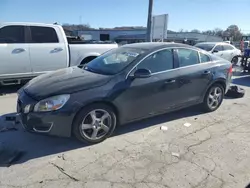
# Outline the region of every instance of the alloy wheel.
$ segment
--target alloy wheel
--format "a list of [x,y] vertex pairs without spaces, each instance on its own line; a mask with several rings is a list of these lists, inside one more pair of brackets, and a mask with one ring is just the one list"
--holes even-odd
[[106,110],[100,109],[97,109],[90,111],[83,119],[82,123],[80,127],[80,132],[82,135],[90,140],[94,141],[102,138],[107,135],[108,131],[109,132],[112,125],[112,120],[111,116]]
[[207,99],[207,103],[210,108],[213,109],[217,108],[220,104],[222,100],[223,94],[223,92],[221,88],[219,87],[213,87],[210,91]]

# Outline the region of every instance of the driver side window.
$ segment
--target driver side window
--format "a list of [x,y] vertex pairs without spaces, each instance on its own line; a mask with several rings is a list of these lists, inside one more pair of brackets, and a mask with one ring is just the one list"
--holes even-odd
[[223,49],[222,45],[218,45],[213,49],[217,51],[219,52],[224,50]]
[[167,49],[163,50],[156,52],[153,54],[149,56],[140,63],[137,67],[137,69],[147,69],[151,71],[151,73],[155,73],[164,71],[173,69],[173,54],[171,49]]

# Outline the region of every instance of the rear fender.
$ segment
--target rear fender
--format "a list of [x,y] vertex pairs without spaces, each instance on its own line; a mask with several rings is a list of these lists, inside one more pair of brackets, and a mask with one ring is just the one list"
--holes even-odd
[[202,96],[203,101],[204,99],[204,98],[208,90],[215,84],[221,84],[223,87],[225,92],[226,88],[226,79],[224,78],[219,78],[214,80],[208,85],[208,86],[204,92]]

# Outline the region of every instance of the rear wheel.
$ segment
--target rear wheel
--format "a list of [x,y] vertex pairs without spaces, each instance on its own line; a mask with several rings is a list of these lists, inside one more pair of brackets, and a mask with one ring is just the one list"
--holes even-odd
[[233,66],[237,65],[238,61],[238,57],[236,56],[232,58],[231,62]]
[[109,106],[104,104],[94,104],[85,108],[79,112],[75,119],[73,126],[73,132],[77,139],[83,142],[91,143],[92,144],[102,142],[112,134],[116,126],[116,116],[113,109]]
[[223,100],[224,96],[224,89],[222,85],[220,84],[215,84],[211,87],[210,87],[205,96],[203,103],[204,110],[207,112],[211,112],[217,110],[221,104]]

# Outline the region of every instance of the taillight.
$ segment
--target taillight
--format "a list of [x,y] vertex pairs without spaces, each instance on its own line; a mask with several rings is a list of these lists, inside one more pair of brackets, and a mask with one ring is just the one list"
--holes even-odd
[[232,73],[233,71],[233,67],[232,64],[228,70],[228,73]]

